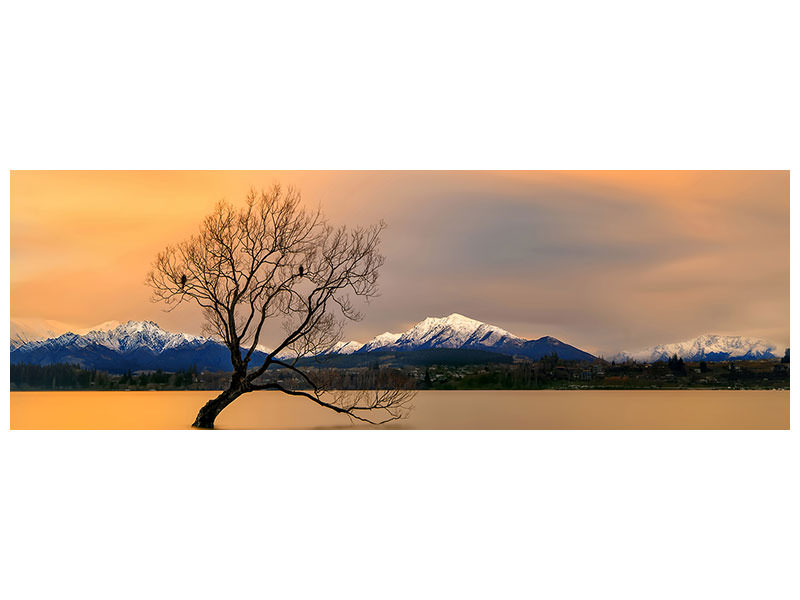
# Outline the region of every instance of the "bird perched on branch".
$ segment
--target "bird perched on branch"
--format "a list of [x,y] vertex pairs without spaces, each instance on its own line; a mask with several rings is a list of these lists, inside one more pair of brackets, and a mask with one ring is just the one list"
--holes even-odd
[[185,274],[182,274],[180,282],[180,283],[182,289],[185,285],[187,280],[187,278]]
[[299,267],[299,273],[300,277],[302,277],[304,273],[304,268],[301,264]]

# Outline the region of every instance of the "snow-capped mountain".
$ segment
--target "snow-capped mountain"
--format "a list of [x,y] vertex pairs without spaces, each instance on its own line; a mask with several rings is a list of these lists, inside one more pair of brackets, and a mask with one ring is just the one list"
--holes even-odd
[[361,342],[353,341],[346,342],[340,341],[335,344],[329,353],[334,354],[351,354],[358,351],[364,346]]
[[655,346],[631,352],[623,352],[614,357],[615,361],[630,359],[642,362],[654,362],[667,359],[675,355],[686,360],[696,361],[703,360],[710,361],[743,360],[769,358],[774,358],[780,356],[777,346],[766,341],[740,336],[727,336],[708,334],[686,341]]
[[129,321],[124,324],[119,324],[110,329],[93,329],[83,334],[68,332],[54,338],[29,342],[24,345],[27,349],[42,347],[74,346],[79,348],[95,345],[122,352],[134,349],[146,348],[156,353],[160,353],[167,349],[204,340],[203,338],[182,333],[173,333],[165,331],[152,321]]
[[87,328],[81,328],[62,322],[54,320],[31,318],[15,318],[10,320],[10,345],[12,349],[17,348],[29,342],[54,338],[68,332],[72,332],[82,335],[92,331],[103,331],[113,329],[121,324],[117,321],[109,321]]
[[130,349],[139,348],[147,348],[156,353],[161,353],[168,349],[186,345],[196,345],[206,342],[204,338],[183,333],[173,333],[165,331],[152,321],[130,321],[111,330],[97,330],[91,331],[84,335],[81,339],[115,350],[123,352]]
[[[92,330],[82,335],[70,332],[45,340],[31,341],[11,350],[11,363],[49,364],[60,363],[78,364],[86,368],[95,368],[116,372],[155,369],[176,370],[195,365],[202,370],[230,370],[230,353],[223,344],[212,339],[186,334],[165,331],[152,321],[129,321],[108,330]],[[264,353],[256,352],[253,360],[263,359]]]
[[464,316],[457,313],[445,317],[437,318],[429,317],[422,321],[400,336],[393,345],[398,348],[462,348],[479,347],[483,350],[509,344],[521,346],[524,340],[499,327],[487,324]]
[[[537,359],[555,352],[563,359],[572,360],[592,360],[592,355],[549,336],[533,340],[527,340],[511,333],[497,326],[484,323],[457,313],[444,317],[428,317],[405,332],[400,334],[388,332],[382,334],[358,348],[355,352],[360,354],[375,351],[405,351],[442,348],[449,349],[464,349],[490,351],[506,355],[517,355]],[[350,354],[356,342],[349,342],[345,347]]]
[[386,332],[377,336],[359,348],[358,351],[363,352],[367,352],[390,346],[396,343],[402,334],[398,333]]
[[[213,339],[165,331],[152,321],[129,321],[123,324],[110,322],[82,333],[68,332],[46,339],[30,340],[11,349],[11,363],[43,364],[68,363],[115,372],[158,369],[173,371],[194,365],[201,370],[230,370],[230,354],[225,345]],[[454,313],[448,316],[426,318],[404,333],[384,332],[365,344],[356,341],[338,342],[328,354],[361,356],[373,352],[406,352],[442,349],[457,350],[477,350],[509,356],[519,356],[536,359],[555,353],[565,360],[593,360],[593,355],[548,336],[533,340],[527,340],[495,326]],[[260,345],[253,358],[254,365],[265,357],[266,349]]]
[[[115,372],[156,369],[176,370],[195,365],[202,370],[230,370],[230,354],[224,344],[210,338],[165,331],[152,321],[132,321],[122,324],[112,321],[75,332],[59,332],[66,325],[57,321],[18,320],[12,320],[11,362],[41,364],[68,363]],[[365,344],[354,341],[338,342],[328,354],[360,356],[372,352],[408,352],[416,350],[449,349],[479,350],[510,356],[520,356],[536,360],[554,353],[564,360],[593,360],[593,355],[550,336],[527,340],[498,327],[454,313],[445,317],[428,317],[403,333],[384,332]],[[775,345],[761,340],[739,336],[704,335],[684,342],[659,345],[633,352],[621,352],[612,359],[619,361],[630,359],[645,362],[665,360],[674,355],[693,361],[745,360],[778,357],[782,354]],[[253,358],[254,364],[265,357],[266,348],[259,346]],[[49,339],[33,339],[50,334]]]

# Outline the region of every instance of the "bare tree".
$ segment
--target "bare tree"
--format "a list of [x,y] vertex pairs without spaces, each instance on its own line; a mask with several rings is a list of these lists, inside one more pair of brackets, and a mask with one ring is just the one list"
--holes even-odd
[[[205,330],[224,342],[230,353],[232,372],[229,388],[200,408],[193,427],[212,428],[219,413],[241,395],[254,390],[274,390],[308,399],[324,407],[366,423],[380,424],[406,416],[413,391],[377,382],[375,390],[344,393],[330,389],[329,379],[301,366],[299,358],[321,355],[333,348],[340,337],[345,320],[359,320],[362,316],[352,305],[352,295],[368,299],[376,295],[378,272],[385,259],[379,252],[380,235],[386,224],[382,222],[367,228],[332,228],[320,213],[302,208],[300,192],[277,185],[259,193],[252,190],[241,208],[222,200],[204,221],[196,235],[159,253],[147,278],[154,300],[165,302],[171,310],[184,301],[194,301],[204,310]],[[305,383],[302,389],[289,389],[279,382],[263,381],[263,376],[270,367],[289,369]],[[266,321],[280,318],[284,332],[268,352],[258,351]],[[258,356],[258,364],[250,364]]]

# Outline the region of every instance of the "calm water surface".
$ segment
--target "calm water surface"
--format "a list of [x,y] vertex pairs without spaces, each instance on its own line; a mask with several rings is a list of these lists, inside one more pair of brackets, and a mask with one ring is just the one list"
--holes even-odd
[[[789,391],[686,390],[610,391],[581,390],[577,391],[425,391],[417,394],[409,419],[382,427],[412,429],[789,429]],[[217,393],[208,391],[109,392],[11,392],[11,429],[187,429],[200,407]],[[349,419],[304,399],[286,396],[278,392],[263,391],[246,394],[225,409],[217,420],[218,427],[227,429],[364,428],[350,423]]]

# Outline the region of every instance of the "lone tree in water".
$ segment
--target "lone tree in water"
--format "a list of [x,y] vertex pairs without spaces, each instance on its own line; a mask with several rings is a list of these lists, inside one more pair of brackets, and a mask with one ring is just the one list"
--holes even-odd
[[[366,228],[334,228],[327,223],[319,211],[313,212],[303,209],[299,192],[276,185],[270,191],[250,192],[243,207],[222,200],[204,221],[196,235],[159,253],[147,278],[155,301],[163,301],[173,309],[184,301],[194,301],[203,309],[206,330],[222,340],[230,352],[232,374],[229,387],[201,408],[193,425],[198,428],[212,428],[219,413],[241,395],[254,390],[276,390],[290,395],[304,397],[326,408],[367,423],[379,424],[404,417],[413,393],[397,383],[376,378],[370,391],[337,392],[328,388],[321,371],[314,372],[299,365],[298,358],[318,355],[330,350],[339,340],[345,321],[362,318],[351,302],[352,295],[368,299],[377,293],[378,272],[385,259],[379,252],[380,235],[385,226],[383,222]],[[271,319],[281,320],[284,332],[268,354],[258,352],[265,323]],[[303,383],[302,389],[290,389],[286,384],[260,379],[270,367],[292,370]]]

